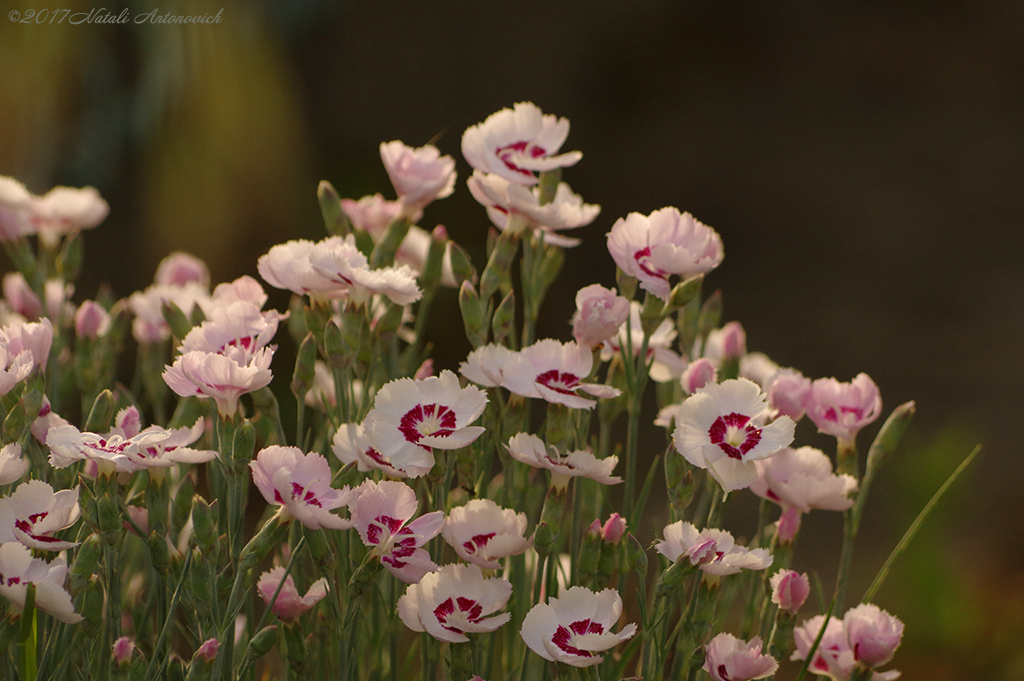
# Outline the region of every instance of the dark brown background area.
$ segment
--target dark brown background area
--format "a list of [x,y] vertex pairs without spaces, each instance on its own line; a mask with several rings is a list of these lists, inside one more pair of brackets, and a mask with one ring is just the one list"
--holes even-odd
[[[604,210],[581,237],[545,310],[546,333],[566,340],[574,290],[588,283],[615,281],[603,237],[617,218],[674,204],[720,231],[726,259],[708,282],[724,291],[726,318],[743,322],[750,346],[813,377],[872,375],[888,409],[914,398],[920,408],[908,445],[880,485],[856,566],[865,584],[921,505],[977,441],[986,449],[877,600],[907,621],[907,643],[895,659],[907,678],[1021,679],[1022,548],[1024,462],[1021,453],[1024,305],[1021,224],[1024,213],[1024,4],[1011,0],[912,2],[777,2],[732,0],[624,2],[236,2],[158,3],[179,14],[224,11],[221,24],[199,27],[11,24],[6,14],[35,4],[0,1],[0,174],[16,175],[38,193],[55,184],[96,185],[113,206],[109,221],[87,236],[87,270],[76,299],[91,297],[104,279],[122,296],[147,285],[161,256],[176,248],[207,259],[217,282],[255,271],[255,259],[277,242],[323,234],[314,189],[327,178],[346,196],[392,192],[376,152],[379,142],[398,138],[415,147],[432,140],[459,161],[457,194],[429,208],[422,225],[442,224],[479,259],[488,222],[463,185],[469,171],[458,150],[462,130],[501,108],[526,99],[573,122],[566,148],[583,150],[584,160],[563,175],[575,191]],[[448,366],[461,359],[469,346],[440,321],[433,332]],[[807,532],[831,551],[838,524],[810,518]],[[813,565],[818,545],[806,540],[797,557]],[[803,441],[830,446],[801,425]],[[132,2],[132,13],[151,10],[157,3]],[[89,2],[68,0],[66,6],[88,12]]]

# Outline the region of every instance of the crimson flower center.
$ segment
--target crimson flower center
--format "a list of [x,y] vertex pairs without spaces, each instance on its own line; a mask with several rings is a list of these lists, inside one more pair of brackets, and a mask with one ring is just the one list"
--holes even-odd
[[482,616],[482,605],[472,599],[461,597],[453,599],[449,597],[434,609],[434,614],[443,628],[461,634],[465,632],[456,625],[464,623],[476,623]]
[[648,246],[643,249],[634,253],[634,258],[637,262],[637,266],[647,275],[663,279],[668,279],[669,273],[654,266],[652,262],[651,248]]
[[580,378],[573,374],[566,372],[559,372],[556,368],[540,374],[536,377],[535,382],[540,384],[549,389],[561,394],[570,395],[575,395],[575,390],[579,386]]
[[[457,427],[456,413],[449,407],[436,404],[418,405],[402,416],[398,428],[410,443],[419,444],[422,437],[449,437]],[[423,449],[429,449],[425,445]]]
[[495,153],[509,169],[530,177],[534,177],[532,172],[516,165],[513,160],[516,155],[527,155],[532,158],[536,158],[545,156],[547,152],[543,147],[537,146],[529,146],[528,141],[520,141],[505,146],[496,148]]
[[757,427],[750,421],[750,417],[733,412],[727,415],[718,417],[709,429],[708,434],[711,443],[716,445],[729,457],[741,461],[743,457],[761,441],[761,429]]
[[583,650],[573,645],[579,637],[589,633],[604,634],[604,627],[600,623],[592,622],[589,618],[571,623],[568,628],[560,625],[552,638],[552,643],[566,653],[583,657],[592,657],[595,653]]

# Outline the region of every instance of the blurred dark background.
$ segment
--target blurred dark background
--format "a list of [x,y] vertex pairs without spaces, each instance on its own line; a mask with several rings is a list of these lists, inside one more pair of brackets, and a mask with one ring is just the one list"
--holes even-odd
[[[581,149],[585,158],[563,176],[585,200],[604,207],[594,224],[576,232],[585,242],[571,253],[545,311],[546,334],[567,340],[575,289],[615,279],[603,236],[617,218],[674,204],[721,232],[727,258],[707,283],[725,295],[725,319],[743,322],[750,347],[814,377],[870,374],[881,388],[886,410],[914,398],[919,411],[906,445],[883,475],[856,554],[854,595],[863,589],[920,507],[977,442],[985,445],[980,460],[957,485],[875,600],[907,623],[905,642],[893,664],[909,679],[1024,679],[1019,641],[1024,629],[1022,401],[1024,310],[1021,225],[1024,211],[1024,4],[1014,0],[782,2],[730,0],[624,2],[373,2],[196,0],[189,2],[63,0],[62,9],[198,14],[222,12],[220,24],[206,25],[14,24],[8,12],[47,9],[37,2],[0,0],[0,174],[15,176],[39,194],[56,184],[97,187],[112,207],[108,221],[86,235],[87,263],[75,300],[93,297],[104,280],[122,297],[150,283],[158,261],[171,250],[186,250],[208,261],[216,283],[255,272],[255,260],[277,242],[324,235],[315,193],[318,180],[328,179],[347,197],[393,192],[378,158],[378,143],[396,138],[416,147],[431,141],[460,164],[457,193],[427,209],[424,228],[440,223],[480,261],[487,217],[464,188],[469,169],[458,152],[462,130],[501,108],[527,99],[573,123],[565,150]],[[795,565],[813,565],[818,551],[836,556],[841,522],[810,514]],[[469,349],[462,336],[436,323],[441,366],[453,366]],[[829,447],[802,424],[801,441]]]

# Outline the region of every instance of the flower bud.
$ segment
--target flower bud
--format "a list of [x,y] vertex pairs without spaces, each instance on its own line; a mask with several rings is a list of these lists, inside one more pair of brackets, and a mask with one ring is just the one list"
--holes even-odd
[[210,274],[207,265],[200,259],[190,254],[179,251],[166,256],[158,265],[154,279],[157,284],[176,286],[183,286],[191,282],[196,282],[205,287],[209,287],[210,281]]
[[514,290],[510,289],[501,301],[495,311],[492,320],[492,326],[494,343],[502,345],[509,336],[515,334],[515,297]]
[[110,315],[102,306],[94,301],[84,301],[78,309],[74,319],[76,336],[80,338],[96,339],[107,334],[111,325]]
[[307,333],[298,350],[291,388],[297,399],[302,400],[313,385],[315,374],[315,366],[317,358],[317,350],[315,341],[312,333]]
[[901,405],[895,409],[885,422],[879,432],[869,450],[867,465],[869,470],[875,470],[898,445],[916,411],[916,406],[914,400]]
[[420,366],[415,373],[414,380],[422,380],[434,376],[434,366],[432,358],[427,358]]
[[203,642],[196,651],[193,658],[193,663],[197,660],[202,660],[211,664],[216,659],[219,647],[219,641],[215,638],[210,638]]
[[469,257],[466,251],[460,246],[453,241],[449,241],[446,246],[446,253],[451,263],[451,267],[454,280],[457,286],[461,287],[464,282],[475,282],[476,274]]
[[593,284],[578,291],[576,295],[577,310],[573,319],[573,336],[579,344],[594,348],[616,335],[630,313],[629,301],[598,284]]
[[247,650],[246,655],[252,658],[257,658],[267,654],[274,646],[277,636],[277,625],[271,625],[265,627],[261,630],[251,639]]
[[631,533],[627,533],[627,560],[630,567],[642,580],[645,577],[648,565],[648,558],[642,546],[639,542]]
[[785,544],[793,542],[800,528],[801,522],[801,514],[799,510],[793,507],[785,509],[776,525],[776,531],[779,541]]
[[43,305],[39,296],[34,293],[21,273],[17,272],[11,272],[4,275],[2,282],[3,296],[12,309],[30,320],[35,320],[41,318],[43,311]]
[[847,635],[848,642],[856,660],[868,667],[875,668],[887,663],[891,658],[901,642],[904,626],[901,621],[887,612],[872,604],[861,604],[851,609],[844,615],[843,622]]
[[212,508],[200,495],[193,496],[192,511],[193,533],[200,547],[204,553],[211,552],[216,546],[216,531],[212,515]]
[[113,645],[113,657],[116,664],[122,669],[126,667],[130,662],[135,649],[135,643],[129,636],[122,636],[115,641]]
[[689,364],[682,374],[680,380],[683,391],[690,395],[694,394],[708,383],[713,383],[717,381],[717,371],[712,361],[707,358],[699,358]]
[[612,513],[602,528],[601,535],[604,542],[614,544],[620,541],[626,530],[626,520],[617,513]]
[[771,381],[767,391],[770,406],[780,415],[788,416],[795,421],[799,421],[805,415],[807,404],[811,390],[811,381],[803,376],[800,372],[792,369],[781,369]]
[[772,602],[779,606],[781,610],[796,614],[810,593],[810,585],[807,573],[799,574],[794,571],[784,569],[772,576],[770,580],[772,591]]
[[459,303],[466,334],[474,350],[486,344],[488,332],[485,308],[486,304],[482,305],[480,297],[472,284],[467,280],[462,283],[459,295]]

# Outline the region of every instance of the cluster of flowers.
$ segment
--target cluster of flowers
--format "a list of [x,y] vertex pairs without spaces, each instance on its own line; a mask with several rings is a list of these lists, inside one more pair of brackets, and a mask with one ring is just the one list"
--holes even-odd
[[[857,434],[881,415],[880,390],[865,373],[848,383],[807,377],[748,350],[739,322],[720,325],[715,296],[700,300],[701,282],[725,257],[718,232],[674,207],[617,219],[606,236],[618,273],[618,291],[594,283],[577,292],[571,341],[534,338],[537,310],[561,263],[562,249],[580,243],[562,232],[589,225],[600,212],[560,181],[561,170],[582,160],[581,152],[560,153],[570,123],[522,102],[464,131],[461,151],[474,170],[466,185],[494,224],[486,268],[479,274],[442,226],[428,232],[417,225],[429,204],[454,193],[455,161],[430,145],[415,149],[393,140],[379,149],[398,198],[340,199],[325,182],[319,194],[330,236],[319,242],[296,240],[272,247],[256,264],[264,282],[295,294],[291,312],[266,311],[267,293],[248,275],[212,289],[206,264],[181,252],[162,261],[152,286],[118,303],[90,301],[72,307],[73,285],[62,278],[69,244],[104,218],[108,209],[95,190],[58,188],[39,198],[11,178],[0,178],[0,239],[20,271],[4,277],[0,335],[0,393],[5,411],[0,486],[32,476],[0,501],[0,590],[15,616],[32,606],[66,623],[103,628],[113,662],[121,668],[166,654],[159,643],[121,635],[121,624],[145,632],[121,607],[123,555],[96,547],[124,546],[133,531],[146,543],[158,600],[169,597],[174,574],[205,590],[213,606],[195,614],[191,669],[216,674],[237,668],[233,647],[248,640],[243,669],[278,642],[276,626],[261,627],[271,612],[280,620],[288,665],[308,665],[301,617],[326,598],[334,609],[335,630],[348,644],[336,661],[351,673],[363,595],[382,569],[407,586],[391,604],[406,627],[448,644],[452,676],[468,680],[480,662],[457,646],[516,619],[521,642],[543,660],[588,668],[640,630],[635,623],[622,624],[622,589],[633,579],[645,599],[647,554],[626,528],[639,525],[652,475],[637,471],[639,409],[647,377],[661,384],[659,418],[673,446],[665,467],[671,518],[654,547],[662,562],[653,617],[641,603],[643,646],[626,657],[645,678],[660,678],[665,669],[704,670],[718,681],[771,677],[793,638],[792,658],[833,679],[897,678],[898,671],[879,672],[901,641],[902,623],[872,604],[856,605],[841,619],[818,615],[797,626],[792,619],[810,592],[808,578],[787,568],[803,514],[822,509],[858,514]],[[457,370],[436,372],[424,351],[422,318],[439,286],[456,287],[471,350]],[[713,623],[720,579],[744,572],[753,603],[770,583],[772,605],[744,637],[665,625],[667,611]],[[270,390],[274,335],[285,320],[300,346],[291,386],[299,405],[296,438],[289,446]],[[779,519],[744,547],[717,525],[727,494],[745,489],[781,507]],[[128,313],[140,353],[136,392],[107,390]],[[839,473],[821,449],[792,446],[803,416],[837,441]],[[242,548],[250,477],[273,514]],[[625,482],[622,513],[587,524],[580,514],[602,515],[606,486]],[[300,595],[293,565],[305,545],[322,575]],[[60,372],[73,373],[83,406],[82,430],[62,417],[72,403],[58,388],[69,382]],[[235,617],[251,583],[268,608],[259,626]],[[180,398],[168,426],[142,426],[146,403],[161,422],[166,387]],[[625,451],[611,455],[610,423],[625,410],[630,421]],[[219,510],[194,492],[200,479],[178,464],[206,465],[203,481]],[[236,583],[224,602],[217,560],[230,565]],[[530,665],[507,637],[502,648],[506,666]],[[247,573],[270,554],[282,563],[251,580]],[[542,429],[534,428],[529,400],[547,409]],[[548,470],[547,494],[528,482]],[[517,289],[509,273],[514,261],[523,269]],[[71,555],[46,562],[32,550]],[[836,601],[841,607],[846,574],[840,570]],[[601,418],[601,436],[590,435],[590,417]],[[39,235],[40,256],[31,255],[30,235]],[[565,502],[572,480],[575,514]],[[355,528],[362,550],[344,533]],[[613,474],[624,457],[626,476]],[[699,494],[689,520],[682,515]]]

